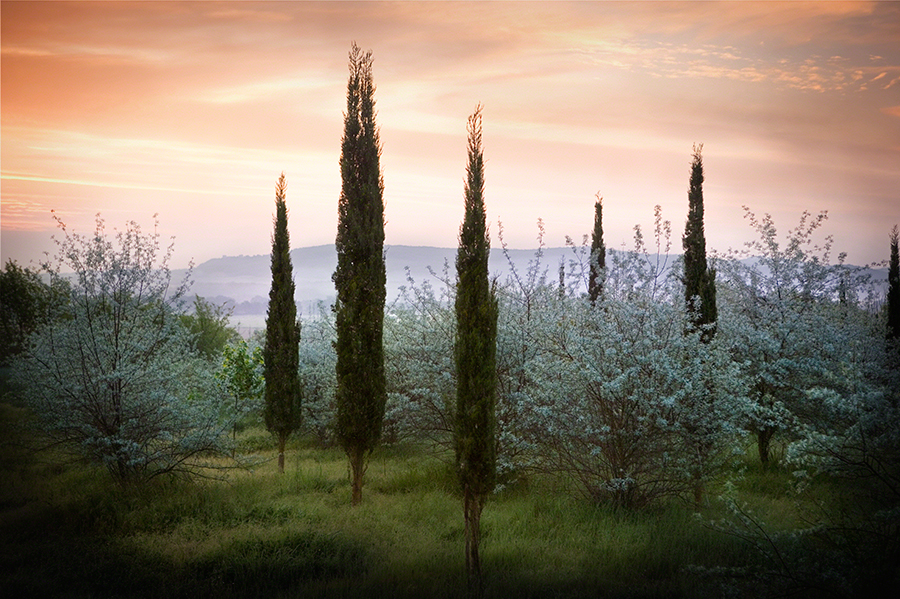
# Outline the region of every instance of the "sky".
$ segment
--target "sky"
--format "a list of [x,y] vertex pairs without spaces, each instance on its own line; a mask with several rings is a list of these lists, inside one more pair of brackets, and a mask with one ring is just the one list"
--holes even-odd
[[109,231],[122,229],[130,220],[175,242],[171,265],[178,268],[223,256],[270,253],[276,180],[285,172],[292,248],[334,243],[340,187],[339,157],[346,98],[348,52],[353,42],[373,53],[376,108],[382,151],[387,245],[456,246],[463,213],[467,117],[483,103],[483,143],[486,166],[485,198],[494,248],[503,240],[510,248],[536,248],[541,218],[546,246],[563,246],[568,235],[578,244],[592,228],[596,194],[602,195],[606,247],[630,247],[635,224],[651,233],[656,204],[672,225],[673,251],[680,252],[693,147],[702,142],[707,251],[725,252],[755,238],[742,206],[758,215],[771,214],[782,233],[796,226],[803,212],[829,211],[824,231],[853,265],[888,259],[890,228],[900,221],[900,2],[361,2],[4,2],[0,3],[0,198],[0,259],[28,265],[53,252],[58,218],[74,233],[92,234],[98,213]]

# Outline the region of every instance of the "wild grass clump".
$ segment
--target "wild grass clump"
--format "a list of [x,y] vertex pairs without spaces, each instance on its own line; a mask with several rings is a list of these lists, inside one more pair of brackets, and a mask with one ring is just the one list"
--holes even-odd
[[230,594],[237,596],[263,596],[269,593],[299,590],[311,581],[365,576],[366,570],[365,554],[357,544],[337,534],[324,534],[314,531],[289,529],[280,535],[262,535],[238,539],[190,563],[185,569],[185,574],[198,583],[200,589],[208,580],[227,589]]

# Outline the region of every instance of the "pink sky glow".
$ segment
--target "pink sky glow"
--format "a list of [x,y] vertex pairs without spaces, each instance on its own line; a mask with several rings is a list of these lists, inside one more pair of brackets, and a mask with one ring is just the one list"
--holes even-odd
[[4,2],[0,6],[2,257],[26,265],[54,247],[52,209],[74,232],[91,233],[97,212],[112,230],[133,219],[149,231],[157,212],[163,238],[175,237],[174,267],[227,255],[267,254],[270,250],[275,181],[283,170],[287,177],[291,240],[294,247],[334,243],[340,182],[338,163],[346,95],[347,55],[352,41],[372,51],[385,189],[386,244],[455,247],[463,209],[467,116],[483,102],[487,208],[495,247],[499,219],[511,248],[534,248],[539,217],[545,222],[547,245],[558,246],[591,230],[595,193],[603,195],[606,246],[630,245],[634,224],[650,228],[657,203],[673,225],[673,251],[681,252],[692,144],[704,143],[707,250],[738,248],[753,236],[740,207],[771,214],[782,232],[796,226],[803,211],[830,213],[824,231],[855,265],[887,259],[890,226],[900,221],[900,3],[896,2],[573,2],[362,2]]

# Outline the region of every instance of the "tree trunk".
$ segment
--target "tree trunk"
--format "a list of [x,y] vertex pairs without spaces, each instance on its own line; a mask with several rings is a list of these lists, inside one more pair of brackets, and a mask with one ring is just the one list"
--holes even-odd
[[704,485],[701,472],[698,467],[693,474],[693,486],[695,506],[699,508],[702,504],[704,492]]
[[116,459],[115,468],[110,468],[110,470],[120,485],[125,485],[129,477],[129,471],[126,460],[122,457]]
[[362,495],[363,477],[365,470],[365,452],[360,448],[352,448],[348,453],[352,474],[352,492],[351,505],[355,506],[360,504],[362,500]]
[[770,461],[769,457],[770,442],[775,433],[774,429],[768,428],[760,428],[757,433],[758,452],[761,464],[764,469],[768,469]]
[[[712,443],[704,440],[696,441],[695,450],[695,463],[693,467],[692,477],[694,500],[695,506],[699,508],[701,506],[705,492],[704,469],[704,465],[706,464],[713,449]],[[702,437],[708,439],[706,435]]]
[[278,469],[280,474],[284,474],[285,452],[285,448],[287,435],[283,433],[279,433],[278,440]]
[[482,498],[472,492],[467,485],[464,491],[465,546],[465,551],[467,578],[470,596],[480,597],[482,588],[481,569],[479,550],[480,542],[480,519],[484,503]]

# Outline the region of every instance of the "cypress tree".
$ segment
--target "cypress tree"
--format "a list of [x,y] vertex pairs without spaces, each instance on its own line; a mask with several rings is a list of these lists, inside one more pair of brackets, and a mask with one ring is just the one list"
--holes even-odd
[[480,585],[480,517],[487,496],[492,492],[495,482],[496,456],[495,430],[497,301],[488,279],[488,263],[490,248],[483,195],[484,181],[481,106],[468,119],[468,157],[464,220],[461,226],[456,264],[458,281],[455,305],[457,324],[455,355],[457,390],[454,430],[456,464],[464,505],[467,571],[471,586]]
[[271,268],[272,278],[266,322],[266,342],[264,350],[265,405],[264,418],[267,429],[277,436],[279,472],[284,473],[284,454],[286,439],[300,426],[302,393],[298,374],[299,362],[300,323],[297,319],[295,299],[295,284],[293,280],[285,196],[286,184],[283,172],[276,186],[276,212],[272,242]]
[[348,456],[352,473],[352,505],[361,502],[366,459],[380,439],[386,399],[383,341],[383,323],[386,292],[386,275],[383,250],[384,241],[383,184],[380,166],[380,144],[375,118],[371,52],[363,53],[354,42],[349,55],[349,74],[340,164],[342,179],[336,244],[338,263],[333,278],[337,293],[335,306],[337,335],[336,348],[337,359],[336,368],[337,437]]
[[[689,210],[683,238],[685,299],[691,328],[700,330],[700,341],[709,344],[716,332],[717,308],[716,302],[715,271],[709,268],[707,264],[704,228],[704,212],[702,187],[704,180],[702,160],[702,144],[694,145],[688,196],[689,202]],[[704,493],[702,457],[710,451],[708,427],[701,424],[686,425],[686,431],[694,441],[693,453],[697,461],[694,465],[692,474],[695,504],[700,505]],[[708,394],[699,405],[707,405],[710,398]],[[700,389],[695,392],[702,396],[710,391]],[[698,409],[698,405],[694,402],[694,409]],[[685,401],[693,401],[690,397]]]
[[602,294],[603,286],[603,275],[606,265],[606,249],[603,239],[602,216],[602,198],[598,194],[595,209],[594,225],[592,233],[592,237],[589,278],[588,290],[591,303],[595,304]]
[[898,253],[898,239],[900,235],[896,224],[890,234],[890,256],[888,278],[888,338],[900,340],[900,253]]
[[714,336],[717,317],[715,278],[715,270],[708,268],[704,230],[704,213],[702,185],[704,180],[702,158],[702,144],[694,146],[689,189],[689,210],[683,238],[685,299],[693,327],[702,328],[701,339],[708,343]]

